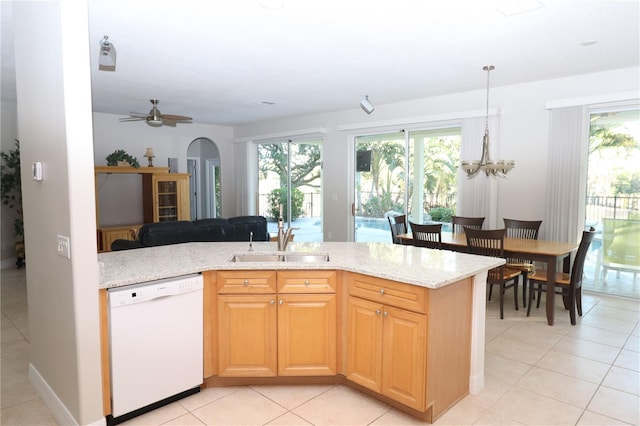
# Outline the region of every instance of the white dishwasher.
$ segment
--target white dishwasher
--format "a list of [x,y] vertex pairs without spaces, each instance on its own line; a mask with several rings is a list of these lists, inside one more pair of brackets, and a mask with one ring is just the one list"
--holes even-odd
[[203,280],[201,274],[180,277],[121,287],[108,290],[110,344],[112,415],[106,420],[113,425],[167,403],[198,391],[203,381]]

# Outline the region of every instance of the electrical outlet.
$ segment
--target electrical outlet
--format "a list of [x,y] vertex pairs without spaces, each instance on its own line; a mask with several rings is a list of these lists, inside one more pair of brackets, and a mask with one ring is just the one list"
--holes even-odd
[[65,257],[70,260],[70,244],[69,237],[60,235],[57,235],[57,252],[59,256]]

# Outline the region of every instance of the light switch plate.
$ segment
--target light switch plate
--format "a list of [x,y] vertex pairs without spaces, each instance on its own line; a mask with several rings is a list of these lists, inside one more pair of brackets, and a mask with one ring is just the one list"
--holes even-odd
[[69,237],[60,235],[57,235],[57,252],[59,256],[65,257],[70,260],[70,242]]

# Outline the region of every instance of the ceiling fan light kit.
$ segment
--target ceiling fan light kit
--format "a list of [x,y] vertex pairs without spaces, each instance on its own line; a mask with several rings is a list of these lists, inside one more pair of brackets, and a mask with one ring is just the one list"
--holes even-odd
[[108,36],[104,35],[100,42],[99,65],[98,69],[104,71],[115,71],[116,67],[116,50],[113,44],[108,41]]
[[138,121],[145,121],[149,126],[154,127],[168,126],[175,127],[177,123],[191,123],[192,118],[187,116],[167,114],[162,114],[157,107],[159,100],[157,99],[150,99],[152,107],[148,114],[137,113],[135,112],[130,112],[130,117],[120,118],[119,122]]
[[489,131],[488,127],[489,107],[489,78],[490,72],[496,68],[493,65],[483,66],[483,70],[487,71],[487,88],[486,105],[485,130],[483,138],[482,153],[480,160],[468,161],[465,160],[461,161],[460,166],[465,172],[468,178],[472,178],[478,174],[481,170],[488,176],[506,177],[507,173],[514,168],[515,164],[514,160],[500,160],[494,161],[490,160],[489,151]]

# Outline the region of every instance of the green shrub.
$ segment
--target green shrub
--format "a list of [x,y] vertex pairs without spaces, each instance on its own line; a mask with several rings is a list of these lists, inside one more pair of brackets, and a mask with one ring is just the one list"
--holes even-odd
[[440,222],[451,222],[452,217],[455,213],[453,208],[439,207],[431,209],[428,213],[431,217],[433,221]]
[[[280,205],[282,205],[283,211],[283,217],[286,222],[288,216],[287,199],[287,192],[286,188],[281,188],[279,189],[275,189],[270,192],[268,196],[269,211],[271,215],[270,219],[277,221],[279,216],[280,209]],[[291,196],[292,208],[291,220],[293,221],[303,215],[302,207],[304,198],[304,194],[297,188],[293,188]]]

